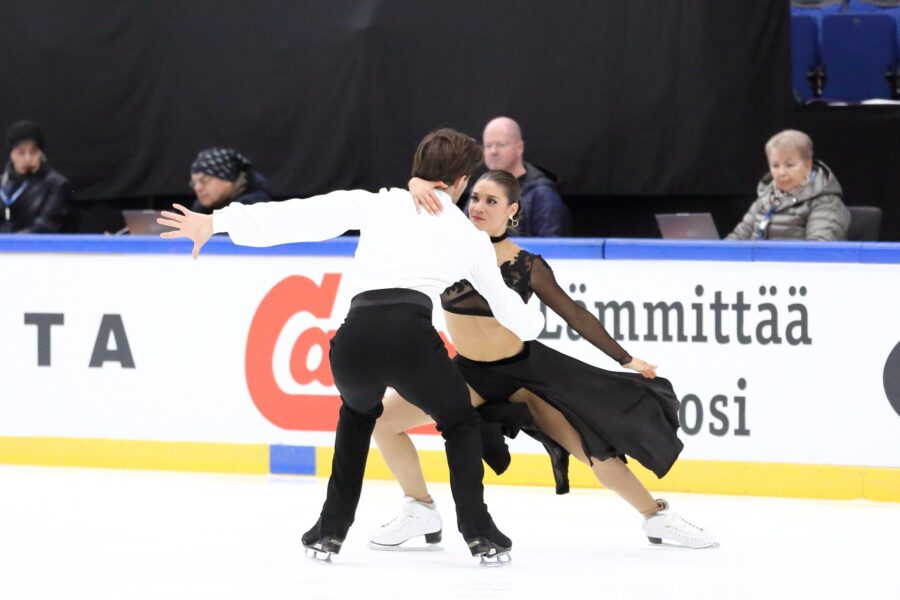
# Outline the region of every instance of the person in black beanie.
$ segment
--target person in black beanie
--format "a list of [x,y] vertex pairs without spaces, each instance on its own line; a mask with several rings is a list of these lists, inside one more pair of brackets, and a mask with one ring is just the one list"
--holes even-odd
[[10,159],[0,179],[0,233],[55,233],[60,231],[68,211],[68,204],[72,196],[71,186],[64,176],[49,167],[44,152],[44,133],[40,126],[31,121],[21,120],[9,127],[6,138]]
[[196,199],[191,210],[205,214],[211,214],[213,210],[222,208],[235,201],[247,205],[271,200],[265,178],[256,170],[248,159],[234,149],[224,148],[210,148],[201,151],[191,165],[191,178],[189,184],[196,194]]

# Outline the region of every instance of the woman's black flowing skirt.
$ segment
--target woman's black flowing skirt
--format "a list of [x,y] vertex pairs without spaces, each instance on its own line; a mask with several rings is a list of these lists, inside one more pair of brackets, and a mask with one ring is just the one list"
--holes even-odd
[[523,352],[513,357],[491,362],[474,361],[457,354],[455,360],[467,383],[488,402],[506,402],[520,388],[527,389],[560,411],[581,436],[583,447],[587,455],[601,460],[615,456],[629,455],[661,478],[667,473],[684,447],[677,435],[679,402],[670,382],[664,378],[646,379],[639,374],[607,371],[585,363],[537,342],[526,342]]

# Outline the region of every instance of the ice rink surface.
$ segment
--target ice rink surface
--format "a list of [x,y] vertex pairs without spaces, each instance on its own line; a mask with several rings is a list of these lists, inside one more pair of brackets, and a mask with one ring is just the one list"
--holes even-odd
[[376,552],[366,547],[368,533],[400,510],[401,494],[393,482],[366,482],[357,518],[342,551],[329,566],[304,558],[299,535],[314,523],[325,492],[325,480],[308,477],[242,476],[182,473],[0,466],[0,599],[313,599],[484,598],[717,599],[763,598],[767,599],[900,598],[900,572],[896,560],[900,529],[900,504],[859,501],[825,501],[661,493],[682,516],[714,531],[722,544],[718,549],[698,550],[652,546],[641,533],[640,518],[616,495],[602,490],[577,490],[560,498],[549,488],[488,486],[487,499],[498,526],[514,540],[513,564],[500,568],[482,568],[471,558],[455,528],[450,491],[444,483],[431,486],[445,522],[442,552]]

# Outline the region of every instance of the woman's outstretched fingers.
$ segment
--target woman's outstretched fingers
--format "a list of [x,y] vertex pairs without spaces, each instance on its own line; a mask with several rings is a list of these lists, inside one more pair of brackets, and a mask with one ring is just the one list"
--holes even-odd
[[180,228],[180,222],[167,218],[158,218],[157,221],[158,224],[174,228]]
[[160,217],[180,222],[185,218],[182,214],[169,211],[161,211]]

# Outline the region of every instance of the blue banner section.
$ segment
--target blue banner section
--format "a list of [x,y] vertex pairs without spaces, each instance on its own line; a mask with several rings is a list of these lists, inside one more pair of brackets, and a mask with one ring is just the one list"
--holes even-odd
[[776,242],[774,246],[769,242],[753,243],[753,261],[781,262],[818,262],[849,263],[860,262],[860,242],[811,242],[800,241],[796,242]]
[[[900,264],[900,242],[821,242],[743,241],[571,238],[513,238],[525,249],[549,259],[667,260],[804,262]],[[190,255],[191,243],[184,240],[167,240],[150,236],[56,235],[0,235],[0,252],[22,253],[127,254],[177,254]],[[264,248],[256,248],[234,245],[227,236],[217,236],[208,241],[202,252],[206,255],[313,256],[354,256],[358,238],[349,236],[321,242],[288,244]]]
[[841,263],[867,263],[900,264],[900,242],[825,242],[803,241],[747,241],[622,239],[606,239],[604,245],[604,260],[683,260],[744,262],[749,261]]
[[[131,254],[182,254],[189,257],[192,247],[192,243],[184,239],[168,240],[153,236],[66,235],[10,235],[0,237],[0,252],[44,253]],[[306,255],[353,256],[357,243],[357,237],[343,237],[323,242],[288,244],[263,248],[257,248],[234,245],[226,235],[212,237],[204,247],[201,253],[216,255]]]
[[315,475],[316,469],[316,448],[308,446],[270,445],[270,473],[275,474]]
[[860,262],[865,263],[877,263],[900,264],[900,243],[896,242],[892,243],[862,244],[860,250]]
[[736,261],[741,262],[753,260],[752,255],[752,245],[745,242],[736,242],[705,240],[686,241],[642,239],[607,239],[604,248],[604,259],[644,260],[679,260]]
[[[152,236],[64,235],[17,235],[13,236],[0,236],[0,252],[41,253],[134,254],[177,254],[190,255],[192,244],[184,239],[168,240]],[[262,248],[234,245],[228,236],[222,235],[211,238],[201,251],[203,255],[314,256],[354,256],[359,237],[348,236],[320,242],[288,244]],[[603,259],[603,239],[549,238],[513,238],[527,250],[549,258],[590,259]]]
[[599,260],[603,259],[605,240],[601,238],[512,238],[514,242],[526,250],[535,254],[539,254],[546,258],[585,259]]

